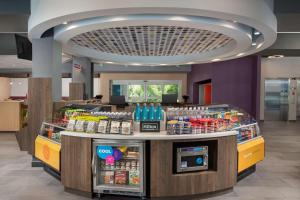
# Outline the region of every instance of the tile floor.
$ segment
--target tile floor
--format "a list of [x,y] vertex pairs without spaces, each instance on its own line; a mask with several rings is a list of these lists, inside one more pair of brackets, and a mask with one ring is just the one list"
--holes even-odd
[[[224,195],[207,199],[212,200],[300,200],[300,123],[266,122],[261,126],[266,142],[266,158],[262,163],[258,164],[256,173],[249,176],[238,183],[235,187],[233,191]],[[66,193],[60,183],[55,179],[46,173],[40,168],[31,168],[31,156],[24,152],[19,151],[16,140],[13,134],[0,133],[0,200],[87,200],[89,199]],[[126,199],[124,198],[116,197],[112,199]]]

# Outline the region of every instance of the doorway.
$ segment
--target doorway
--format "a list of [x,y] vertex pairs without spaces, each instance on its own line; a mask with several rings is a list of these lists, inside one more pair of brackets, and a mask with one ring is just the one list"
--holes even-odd
[[264,113],[265,117],[265,120],[274,121],[287,121],[288,119],[288,114],[289,104],[288,100],[289,86],[289,79],[285,78],[287,79],[266,79],[265,82],[265,109]]
[[208,105],[212,104],[212,86],[211,82],[207,82],[209,83],[205,83],[199,84],[199,104],[202,105]]

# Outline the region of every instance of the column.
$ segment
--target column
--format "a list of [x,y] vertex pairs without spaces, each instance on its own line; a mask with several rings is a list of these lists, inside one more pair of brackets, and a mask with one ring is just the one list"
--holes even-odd
[[52,78],[52,97],[53,101],[60,101],[62,94],[62,69],[62,51],[61,44],[53,39],[52,37],[48,37],[50,38],[33,39],[32,44],[33,48],[32,49],[33,60],[32,65],[32,77],[47,78]]
[[[83,57],[73,57],[72,74],[72,83],[80,85],[81,84],[85,85],[84,86],[84,92],[83,96],[85,99],[89,99],[93,97],[93,66],[89,58]],[[70,96],[72,96],[73,91],[70,90]]]
[[[51,38],[42,38],[40,39],[33,39],[32,44],[32,76],[29,80],[28,85],[28,127],[27,140],[28,152],[33,155],[35,151],[35,140],[39,132],[41,125],[43,121],[52,121],[53,101],[57,101],[61,100],[61,45],[55,41]],[[34,166],[39,166],[39,162],[33,159],[32,164]]]

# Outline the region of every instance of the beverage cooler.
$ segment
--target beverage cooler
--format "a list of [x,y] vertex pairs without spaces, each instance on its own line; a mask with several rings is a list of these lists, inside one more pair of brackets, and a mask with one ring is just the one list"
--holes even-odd
[[93,157],[92,161],[93,181],[93,189],[94,193],[103,194],[111,194],[132,195],[141,197],[145,196],[145,175],[144,158],[145,146],[144,142],[140,141],[129,141],[117,140],[113,141],[101,140],[93,140]]

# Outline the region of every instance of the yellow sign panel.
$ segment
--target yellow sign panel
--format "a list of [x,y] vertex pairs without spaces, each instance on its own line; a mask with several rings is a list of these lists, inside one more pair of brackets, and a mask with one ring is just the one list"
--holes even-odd
[[245,143],[241,144],[238,145],[238,173],[239,173],[246,169],[263,160],[265,155],[265,150],[264,139],[261,137],[258,138],[253,140]]
[[58,171],[60,171],[60,155],[61,145],[54,142],[46,138],[38,135],[35,141],[35,157],[36,157]]

